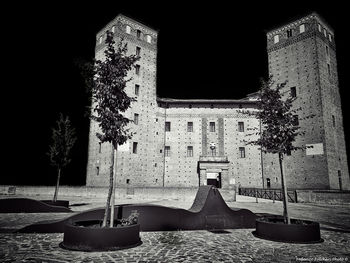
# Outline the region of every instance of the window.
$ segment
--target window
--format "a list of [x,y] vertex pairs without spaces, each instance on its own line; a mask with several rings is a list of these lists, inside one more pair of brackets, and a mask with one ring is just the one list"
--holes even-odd
[[140,65],[136,65],[135,67],[135,71],[136,75],[140,75]]
[[134,116],[134,122],[137,126],[139,122],[139,114],[135,113]]
[[216,156],[216,147],[212,147],[211,149],[210,147],[211,152],[211,156]]
[[336,123],[335,122],[335,117],[336,116],[332,115],[332,123],[334,128],[335,126]]
[[138,96],[139,95],[139,91],[140,87],[138,84],[135,84],[135,95]]
[[342,171],[338,170],[338,175],[339,185],[339,189],[342,190],[342,185],[341,172]]
[[115,26],[112,26],[111,31],[113,33],[115,33]]
[[99,142],[99,148],[98,152],[101,153],[101,150],[102,146],[101,148],[102,144],[103,143]]
[[318,24],[318,31],[321,32],[322,31],[321,24]]
[[141,47],[138,47],[137,45],[136,50],[136,56],[140,56],[141,51]]
[[279,42],[279,35],[275,35],[274,38],[274,42],[275,44]]
[[329,56],[329,48],[326,44],[325,49],[326,47],[326,55]]
[[126,28],[126,33],[129,34],[131,33],[131,27],[127,25]]
[[187,157],[193,157],[193,146],[187,146]]
[[300,33],[304,33],[305,31],[305,25],[303,24],[302,23],[299,27],[299,31]]
[[288,147],[286,154],[288,155],[286,156],[291,156],[291,151]]
[[287,38],[293,37],[292,36],[292,29],[288,29],[290,30],[287,30]]
[[100,171],[100,167],[98,165],[96,168],[96,175],[99,175]]
[[99,44],[101,44],[103,39],[101,35],[99,39]]
[[244,132],[244,122],[238,122],[238,131],[240,132]]
[[332,42],[332,36],[333,35],[329,34],[329,41]]
[[137,142],[133,142],[133,153],[136,154],[137,154],[137,149],[138,143]]
[[187,132],[193,132],[193,122],[188,122],[187,125]]
[[331,73],[330,65],[331,64],[327,63],[328,74],[330,75]]
[[149,44],[150,43],[152,42],[152,37],[149,35],[147,35],[146,40]]
[[130,179],[126,179],[126,184],[129,184],[130,183]]
[[291,87],[290,90],[290,94],[292,98],[295,98],[296,96],[296,87]]
[[165,130],[166,132],[170,132],[171,130],[171,123],[169,122],[165,122]]
[[295,126],[298,126],[299,124],[299,122],[298,115],[293,115],[293,123],[291,123]]
[[245,158],[245,147],[239,147],[239,154],[240,158]]
[[140,39],[141,37],[141,30],[137,30],[137,38]]
[[170,155],[170,146],[165,146],[164,151],[164,155],[167,157],[171,156]]
[[215,132],[215,122],[210,122],[210,130],[209,128],[210,132]]
[[325,28],[323,31],[325,37],[327,37],[327,32]]

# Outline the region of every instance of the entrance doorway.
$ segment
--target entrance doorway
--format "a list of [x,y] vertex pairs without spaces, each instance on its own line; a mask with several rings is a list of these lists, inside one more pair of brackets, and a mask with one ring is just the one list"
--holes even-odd
[[221,188],[221,173],[207,173],[207,185],[212,185],[216,187],[217,188]]

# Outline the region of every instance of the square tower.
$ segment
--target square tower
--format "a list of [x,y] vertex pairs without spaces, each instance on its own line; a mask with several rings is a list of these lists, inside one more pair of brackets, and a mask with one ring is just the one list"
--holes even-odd
[[[152,165],[155,161],[153,155],[147,154],[151,151],[155,151],[155,136],[149,136],[155,134],[153,122],[157,111],[156,92],[156,76],[157,44],[158,32],[155,30],[135,20],[120,14],[105,26],[102,30],[97,33],[96,37],[95,58],[100,60],[104,60],[105,41],[107,29],[114,34],[114,39],[116,43],[122,41],[127,44],[128,54],[136,54],[140,57],[135,66],[129,73],[130,80],[127,84],[126,91],[129,96],[137,99],[126,112],[126,116],[134,122],[130,124],[131,131],[135,133],[133,138],[118,148],[117,159],[117,186],[126,186],[129,184],[137,185],[138,184],[143,185],[147,184],[147,178],[152,178]],[[100,144],[96,134],[99,129],[98,124],[91,120],[90,127],[88,157],[86,186],[107,186],[108,184],[111,161],[112,147],[109,143]]]
[[[281,91],[284,96],[292,96],[296,98],[293,104],[293,109],[298,109],[295,113],[296,121],[304,135],[299,135],[295,143],[296,146],[311,146],[304,151],[296,151],[285,157],[285,162],[287,186],[291,188],[350,189],[348,167],[343,125],[341,103],[339,91],[334,31],[318,14],[313,13],[302,18],[267,32],[267,45],[269,72],[276,84],[287,80],[287,84]],[[264,178],[271,182],[271,187],[280,187],[278,161],[277,157],[267,154],[264,158],[263,166]]]

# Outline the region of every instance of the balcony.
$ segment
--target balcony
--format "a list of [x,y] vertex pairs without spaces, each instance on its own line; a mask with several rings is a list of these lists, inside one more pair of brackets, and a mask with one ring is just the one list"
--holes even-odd
[[228,162],[228,157],[226,156],[200,156],[199,158],[199,162],[205,162],[222,163],[228,163],[229,161]]

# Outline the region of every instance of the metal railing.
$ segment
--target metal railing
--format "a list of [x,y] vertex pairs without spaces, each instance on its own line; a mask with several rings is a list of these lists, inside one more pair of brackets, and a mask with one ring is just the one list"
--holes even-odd
[[[272,200],[283,201],[282,189],[274,189],[268,188],[270,189],[256,188],[244,188],[240,187],[239,190],[239,195],[249,196],[259,198],[268,199]],[[288,198],[288,202],[297,203],[297,194],[296,190],[288,190],[287,192]]]

